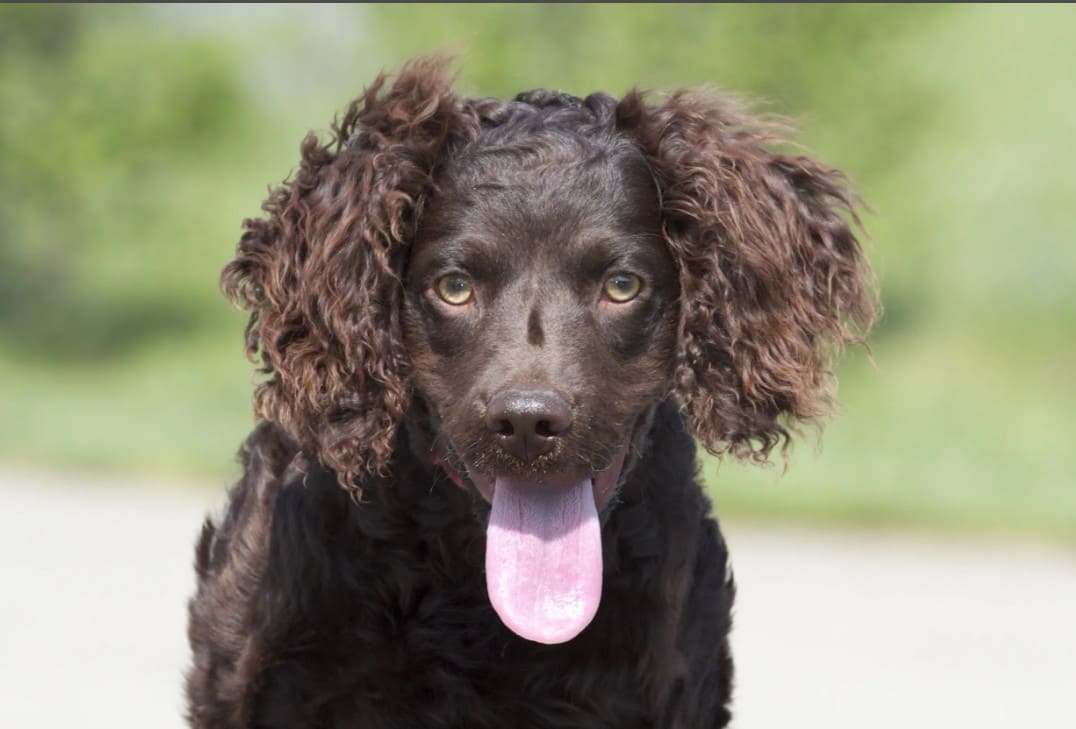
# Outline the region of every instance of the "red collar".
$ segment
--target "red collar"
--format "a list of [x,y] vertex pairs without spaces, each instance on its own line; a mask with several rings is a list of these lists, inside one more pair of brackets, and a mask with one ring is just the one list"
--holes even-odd
[[436,466],[442,469],[452,482],[461,489],[465,491],[469,491],[460,474],[450,467],[440,455],[435,452],[430,452],[430,461]]

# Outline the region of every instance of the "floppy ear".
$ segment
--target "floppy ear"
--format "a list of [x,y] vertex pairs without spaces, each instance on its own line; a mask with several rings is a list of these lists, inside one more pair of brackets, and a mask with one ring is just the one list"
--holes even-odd
[[832,401],[832,359],[845,343],[861,342],[875,315],[871,274],[856,237],[855,201],[840,172],[803,157],[776,153],[767,147],[781,140],[731,106],[712,97],[680,91],[654,107],[633,91],[618,106],[618,126],[635,135],[650,163],[661,192],[665,236],[681,271],[681,316],[675,386],[698,439],[710,451],[765,461],[777,444],[787,447],[791,425],[824,414]]
[[389,468],[396,429],[410,400],[407,356],[402,343],[400,316],[402,266],[412,236],[416,209],[430,184],[432,170],[458,121],[459,99],[450,92],[451,81],[443,59],[420,59],[405,66],[390,85],[382,73],[333,127],[333,138],[323,146],[312,133],[303,141],[301,167],[292,179],[271,192],[263,206],[268,218],[246,220],[236,256],[222,271],[222,290],[237,305],[251,313],[246,330],[246,350],[267,377],[257,385],[254,398],[256,416],[282,425],[298,442],[339,474],[341,484],[358,493],[358,479]]

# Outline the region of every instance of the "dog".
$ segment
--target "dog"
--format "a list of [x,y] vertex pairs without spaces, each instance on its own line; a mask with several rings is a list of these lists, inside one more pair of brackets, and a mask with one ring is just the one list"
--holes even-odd
[[264,202],[264,217],[246,220],[236,256],[222,271],[222,289],[250,315],[245,348],[262,373],[253,398],[258,422],[241,451],[243,474],[220,521],[206,520],[196,550],[197,589],[189,604],[188,720],[196,728],[251,727],[477,728],[724,727],[729,721],[733,668],[728,639],[734,587],[726,545],[698,479],[696,441],[712,453],[761,462],[786,449],[798,423],[817,420],[832,403],[832,357],[844,344],[862,341],[876,314],[870,270],[858,240],[857,202],[840,172],[802,156],[782,153],[774,130],[713,94],[683,89],[658,100],[638,91],[577,97],[541,89],[506,100],[457,96],[448,61],[422,57],[373,82],[338,121],[328,144],[307,136],[299,170]]

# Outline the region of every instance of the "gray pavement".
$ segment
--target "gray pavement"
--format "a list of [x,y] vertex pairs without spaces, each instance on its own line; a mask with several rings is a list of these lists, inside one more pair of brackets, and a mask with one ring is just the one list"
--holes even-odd
[[[734,644],[738,669],[735,726],[741,729],[821,728],[828,729],[1072,728],[1076,727],[1076,553],[1047,548],[952,541],[908,535],[871,535],[726,524],[739,587]],[[191,548],[205,510],[220,506],[222,491],[0,471],[0,566],[6,583],[0,604],[0,727],[181,728],[181,678],[186,663],[185,602],[192,588]]]

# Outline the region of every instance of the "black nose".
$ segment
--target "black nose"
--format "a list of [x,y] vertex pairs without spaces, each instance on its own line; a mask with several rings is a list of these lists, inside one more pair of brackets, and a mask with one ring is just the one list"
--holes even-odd
[[487,428],[494,433],[502,448],[523,461],[530,461],[553,450],[557,437],[569,429],[572,418],[571,406],[560,394],[546,390],[531,390],[507,389],[499,392],[490,400],[486,415]]

